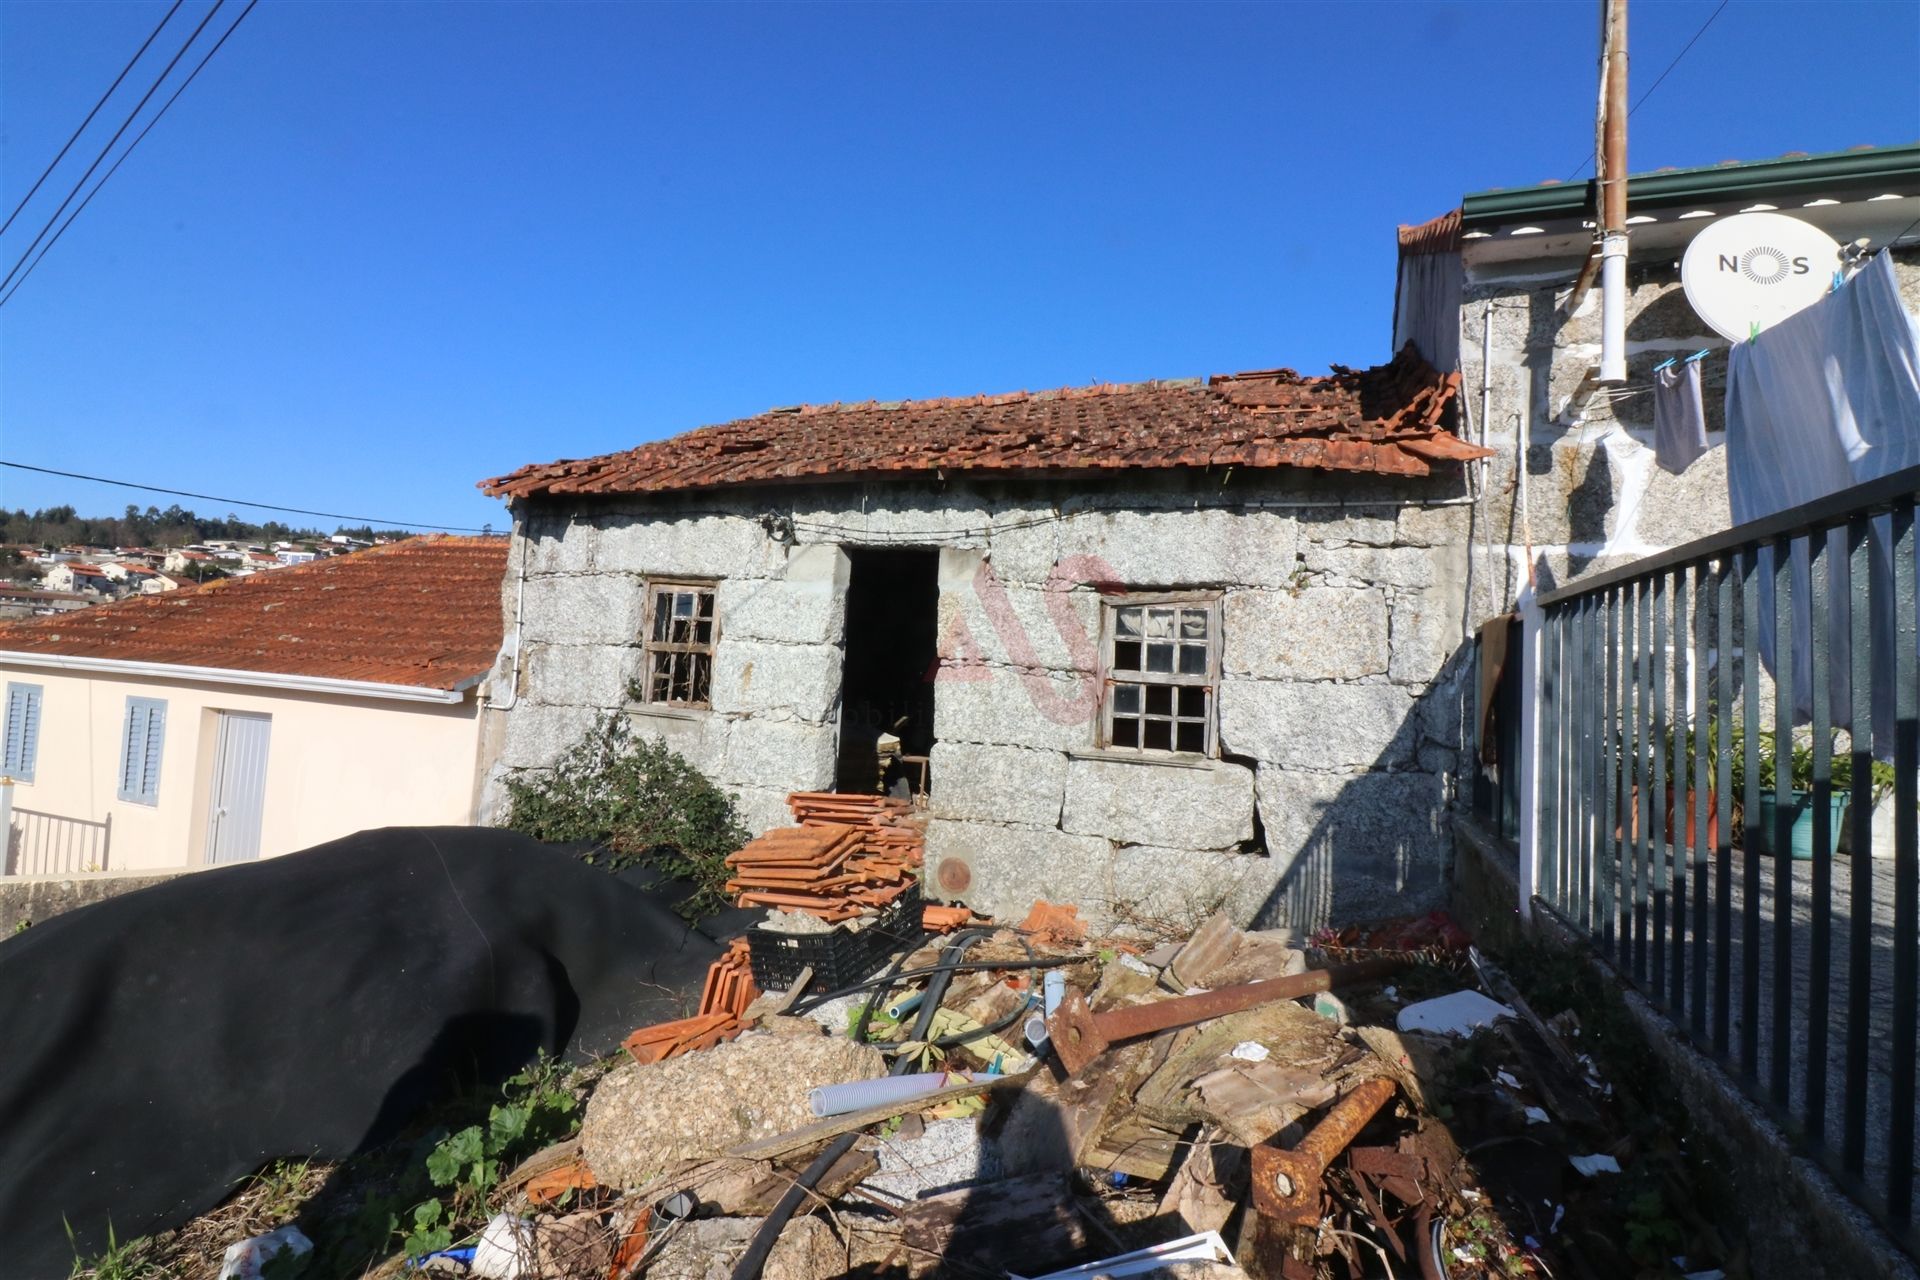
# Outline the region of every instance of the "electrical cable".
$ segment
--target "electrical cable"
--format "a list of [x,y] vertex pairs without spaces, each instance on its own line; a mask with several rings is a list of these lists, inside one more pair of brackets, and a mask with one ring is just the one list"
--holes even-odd
[[[1629,120],[1666,79],[1706,31],[1727,7],[1730,0],[1721,0],[1720,4],[1649,86],[1630,107],[1627,113]],[[1587,168],[1588,163],[1597,162],[1597,153],[1592,156],[1584,157],[1562,182],[1571,181]]]
[[[883,981],[887,983],[935,974],[946,969],[944,965],[935,965],[878,977],[831,992],[798,1000],[792,1008],[796,1012],[804,1012],[839,999],[879,986]],[[1027,961],[969,961],[956,966],[955,972],[976,972],[1037,969],[1060,967],[1079,962],[1087,957],[1080,956],[1033,958]]]
[[103,94],[15,208],[0,225],[0,236],[6,232],[74,145],[180,7],[184,0],[175,0],[173,4],[109,87]]
[[141,142],[179,98],[252,10],[259,0],[250,0],[247,5],[159,110],[108,169],[98,182],[61,225],[39,254],[0,299],[0,307],[4,307],[20,289],[68,229]]
[[4,279],[0,279],[0,288],[5,288],[12,283],[21,266],[40,244],[47,233],[125,133],[226,1],[215,0],[215,4],[207,13],[89,166],[76,182]]
[[0,466],[70,479],[76,479],[143,491],[250,508],[353,522],[382,528],[481,534],[488,533],[487,529],[407,521],[395,521],[356,515],[349,515],[249,501],[116,480],[0,459]]

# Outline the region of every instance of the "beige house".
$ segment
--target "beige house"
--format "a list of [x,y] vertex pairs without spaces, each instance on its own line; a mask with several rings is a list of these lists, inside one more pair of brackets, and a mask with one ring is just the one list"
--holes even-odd
[[482,684],[499,650],[507,540],[435,538],[99,607],[80,614],[0,624],[0,773],[10,777],[11,818],[5,875],[45,875],[186,868],[288,853],[356,831],[388,825],[472,823],[480,764]]

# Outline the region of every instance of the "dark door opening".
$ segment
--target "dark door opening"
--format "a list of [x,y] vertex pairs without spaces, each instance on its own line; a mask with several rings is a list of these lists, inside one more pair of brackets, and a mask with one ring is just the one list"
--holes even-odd
[[[938,550],[849,548],[851,571],[847,598],[841,729],[836,785],[839,791],[872,794],[878,789],[920,788],[933,742],[934,683],[937,658]],[[900,740],[900,759],[883,762],[878,751],[882,734],[892,734]]]

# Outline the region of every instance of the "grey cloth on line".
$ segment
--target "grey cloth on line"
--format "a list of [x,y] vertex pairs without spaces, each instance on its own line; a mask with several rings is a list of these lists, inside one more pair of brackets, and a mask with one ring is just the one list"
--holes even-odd
[[[1729,499],[1735,524],[1756,520],[1920,463],[1920,326],[1901,304],[1891,259],[1883,250],[1841,289],[1731,351],[1726,405]],[[1894,718],[1891,520],[1883,516],[1872,520],[1869,533],[1873,754],[1890,758]],[[1844,529],[1829,533],[1826,554],[1830,627],[1827,687],[1833,724],[1844,729],[1851,726],[1851,590]],[[1792,688],[1795,723],[1811,719],[1811,540],[1795,540],[1790,557]],[[1777,674],[1773,550],[1764,546],[1757,555],[1761,613],[1760,654],[1769,671]]]
[[1655,454],[1658,465],[1669,473],[1679,474],[1708,450],[1699,360],[1686,360],[1662,368],[1654,374]]

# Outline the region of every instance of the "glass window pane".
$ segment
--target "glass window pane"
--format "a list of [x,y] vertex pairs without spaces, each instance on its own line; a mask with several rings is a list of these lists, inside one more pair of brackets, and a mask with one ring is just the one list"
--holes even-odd
[[1205,717],[1207,708],[1207,691],[1204,687],[1194,686],[1187,686],[1179,688],[1179,715],[1190,717]]
[[656,593],[654,600],[652,635],[654,641],[664,641],[667,636],[670,619],[671,603],[671,595],[664,593]]
[[1170,686],[1154,685],[1146,687],[1146,708],[1149,715],[1171,715],[1174,689]]
[[1114,649],[1113,669],[1117,671],[1137,671],[1141,669],[1141,644],[1136,640],[1126,642],[1116,642]]
[[1148,721],[1144,723],[1143,744],[1147,749],[1158,750],[1172,750],[1171,722],[1163,721]]
[[673,610],[675,615],[679,617],[691,617],[694,612],[694,597],[692,593],[675,593],[673,600]]
[[1173,669],[1174,650],[1176,646],[1170,643],[1152,643],[1147,646],[1147,664],[1146,669],[1150,672],[1171,673]]
[[1197,609],[1187,609],[1182,611],[1181,622],[1181,634],[1184,639],[1204,640],[1208,633],[1209,616],[1207,610]]
[[1205,675],[1207,671],[1207,650],[1204,644],[1184,644],[1179,647],[1179,667],[1182,674]]
[[1170,608],[1154,608],[1147,610],[1146,633],[1149,638],[1171,638],[1175,633],[1175,617],[1176,611]]
[[1113,726],[1113,745],[1124,747],[1139,747],[1139,721],[1116,717]]
[[1142,610],[1136,607],[1119,609],[1116,613],[1116,636],[1138,637],[1141,633],[1141,620]]
[[1114,709],[1118,714],[1137,715],[1141,708],[1141,686],[1122,684],[1114,687]]
[[1180,722],[1177,727],[1177,744],[1180,751],[1199,753],[1205,751],[1205,729],[1203,724],[1192,722]]

